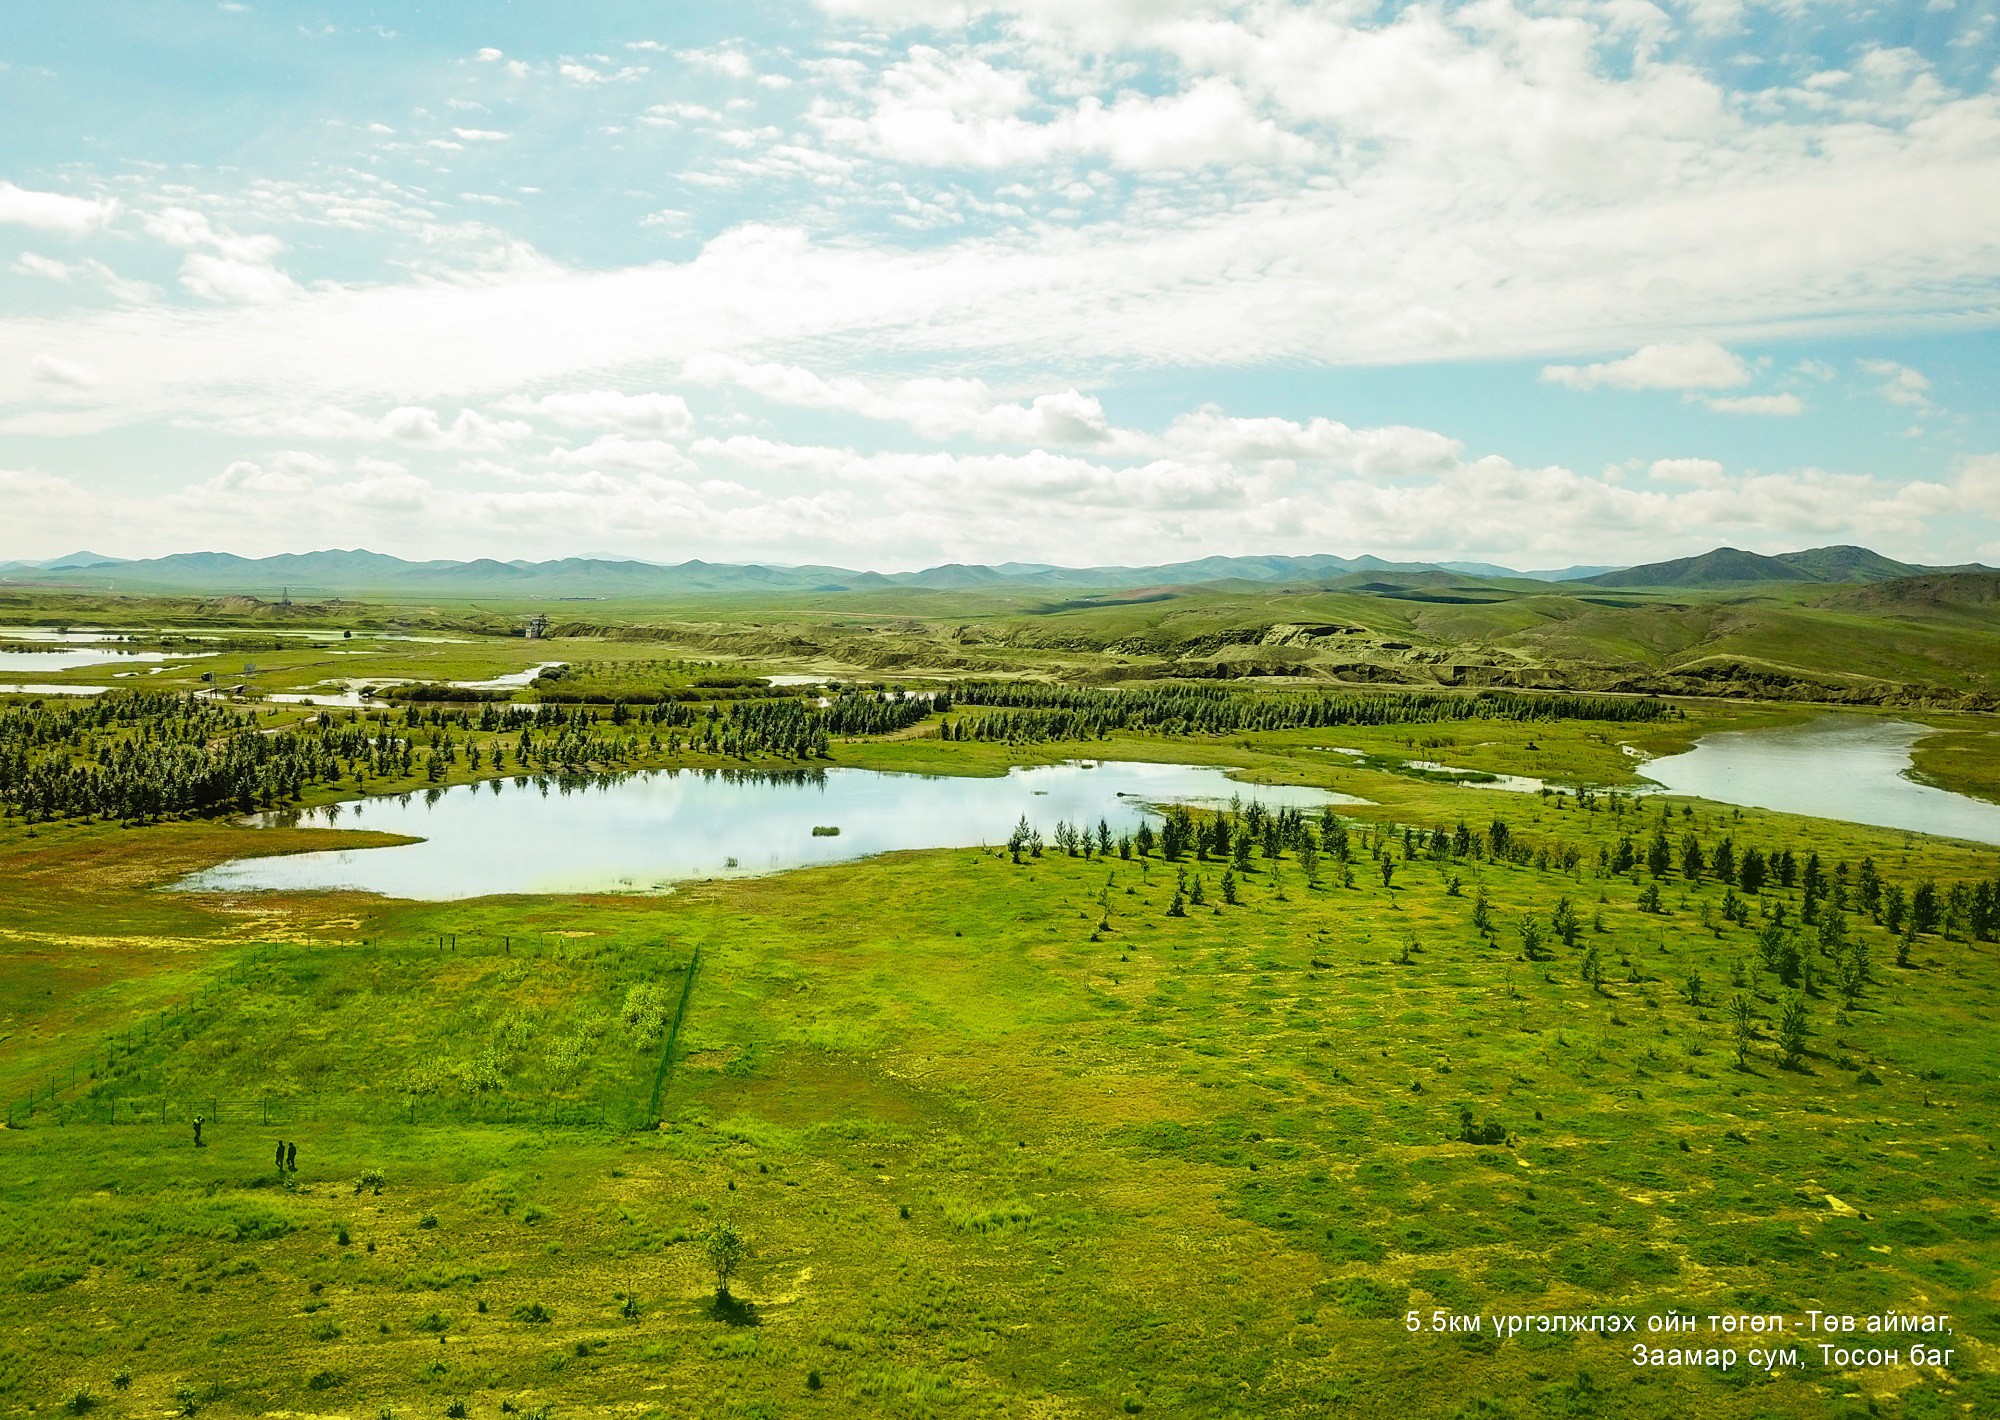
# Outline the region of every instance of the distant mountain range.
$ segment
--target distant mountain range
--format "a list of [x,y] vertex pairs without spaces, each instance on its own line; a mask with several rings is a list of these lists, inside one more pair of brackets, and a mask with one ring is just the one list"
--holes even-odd
[[1529,572],[1483,563],[1394,562],[1369,556],[1346,558],[1332,555],[1217,557],[1161,565],[1072,568],[1036,563],[946,564],[914,572],[888,574],[827,566],[776,566],[689,561],[672,565],[604,558],[569,558],[546,561],[411,561],[361,550],[334,550],[256,558],[207,551],[128,561],[81,552],[53,559],[0,563],[0,581],[21,585],[270,596],[286,591],[301,597],[377,592],[434,592],[442,595],[532,597],[863,591],[893,589],[1111,592],[1236,581],[1270,585],[1327,584],[1357,573],[1425,573],[1486,580],[1535,581],[1581,587],[1698,588],[1784,583],[1860,584],[1925,574],[1988,570],[1974,566],[1939,568],[1902,563],[1861,547],[1835,546],[1770,556],[1725,547],[1694,557],[1624,568],[1585,566]]
[[1710,587],[1791,582],[1837,584],[1875,583],[1924,574],[1992,571],[1979,564],[1938,567],[1899,562],[1860,546],[1838,545],[1770,556],[1724,547],[1693,557],[1613,570],[1583,579],[1588,585],[1612,587]]

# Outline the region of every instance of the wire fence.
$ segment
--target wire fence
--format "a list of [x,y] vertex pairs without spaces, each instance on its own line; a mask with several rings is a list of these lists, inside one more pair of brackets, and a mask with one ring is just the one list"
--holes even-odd
[[95,1094],[73,1098],[43,1099],[32,1107],[19,1100],[8,1111],[9,1128],[32,1123],[55,1126],[148,1126],[190,1133],[195,1119],[202,1122],[202,1141],[240,1134],[244,1129],[287,1128],[324,1123],[422,1127],[481,1125],[525,1125],[554,1128],[642,1128],[652,1124],[651,1113],[633,1106],[511,1098],[467,1101],[417,1097],[390,1099],[353,1095],[308,1095],[251,1097]]

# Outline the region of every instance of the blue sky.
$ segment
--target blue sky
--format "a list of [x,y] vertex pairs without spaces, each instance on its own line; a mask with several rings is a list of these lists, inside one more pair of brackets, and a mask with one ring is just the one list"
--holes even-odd
[[10,19],[0,57],[0,557],[363,546],[410,556],[617,555],[909,567],[949,560],[1156,561],[1213,553],[1338,552],[1551,565],[1855,541],[1916,561],[2000,560],[2000,41],[1994,0],[1855,7],[1826,0],[1480,0],[1471,4],[851,0],[747,5],[298,6],[243,3],[41,6]]

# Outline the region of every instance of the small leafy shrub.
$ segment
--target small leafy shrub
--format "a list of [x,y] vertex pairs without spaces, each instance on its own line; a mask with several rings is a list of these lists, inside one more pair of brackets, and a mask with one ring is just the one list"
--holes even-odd
[[343,1373],[329,1369],[321,1369],[308,1378],[306,1385],[309,1390],[319,1392],[333,1389],[342,1385],[346,1379]]
[[97,1399],[87,1387],[79,1387],[64,1401],[64,1409],[67,1414],[77,1416],[85,1414],[97,1406]]
[[663,1037],[669,1016],[678,1000],[657,982],[641,982],[628,989],[620,1011],[620,1022],[629,1035],[642,1045],[655,1043]]
[[522,1303],[515,1307],[511,1315],[513,1320],[534,1324],[544,1324],[552,1322],[554,1316],[539,1302]]

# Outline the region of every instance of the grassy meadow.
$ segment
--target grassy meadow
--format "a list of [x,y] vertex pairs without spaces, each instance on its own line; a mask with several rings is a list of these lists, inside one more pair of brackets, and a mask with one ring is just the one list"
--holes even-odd
[[[2000,1158],[1995,1158],[1996,948],[1947,920],[1906,938],[1861,910],[1781,971],[1759,940],[1800,923],[1802,887],[1740,888],[1683,870],[1683,839],[1873,870],[1902,891],[1995,879],[1993,848],[1660,796],[1633,799],[1635,754],[1671,753],[1709,730],[1796,722],[1813,708],[1690,701],[1655,722],[1476,721],[1012,744],[939,739],[936,720],[830,746],[835,765],[983,775],[1079,755],[1229,765],[1247,782],[1318,784],[1366,801],[1339,810],[1349,850],[1231,859],[940,849],[645,896],[507,897],[420,904],[343,893],[199,895],[167,890],[192,869],[248,854],[326,848],[327,831],[238,827],[227,815],[0,823],[0,1238],[0,1413],[139,1415],[889,1417],[1935,1417],[2000,1413]],[[1628,1336],[1492,1333],[1496,1316],[1950,1313],[1950,1365],[1839,1367],[1795,1330],[1796,1364],[1634,1366]],[[567,658],[595,683],[684,687],[749,663],[687,645],[594,637],[590,656],[519,639],[371,645],[370,672],[469,680]],[[1940,783],[1993,785],[1996,739],[1978,716],[1928,717],[1944,728],[1917,766]],[[522,771],[499,762],[509,734],[469,729],[431,775],[390,764],[370,793]],[[1437,782],[1408,761],[1532,777],[1595,795],[1511,793]],[[729,755],[627,740],[618,765],[738,765]],[[708,1243],[725,1226],[745,1248],[722,1301]],[[306,684],[346,645],[274,653]],[[353,795],[340,778],[303,787],[304,805]],[[1479,1332],[1432,1331],[1433,1314],[1483,1318]],[[1674,846],[1659,875],[1642,859],[1656,829]],[[272,732],[314,712],[266,706]],[[1642,861],[1613,871],[1621,839]]]
[[[104,626],[155,636],[163,626],[181,638],[168,649],[227,649],[207,663],[177,663],[152,681],[193,684],[207,668],[266,691],[298,692],[376,678],[463,680],[516,672],[546,660],[631,662],[630,673],[601,676],[604,685],[654,690],[673,677],[646,661],[711,660],[721,669],[868,680],[900,676],[1052,676],[1095,682],[1181,677],[1362,684],[1522,686],[1992,711],[2000,690],[2000,632],[1993,623],[1991,578],[1916,578],[1865,587],[1778,583],[1736,587],[1605,588],[1431,573],[1354,573],[1321,585],[1283,586],[1238,582],[1093,593],[1003,587],[551,599],[425,597],[387,590],[362,597],[159,596],[0,586],[0,627]],[[548,640],[522,637],[529,616],[548,616]],[[88,683],[119,684],[112,668],[64,676]]]

